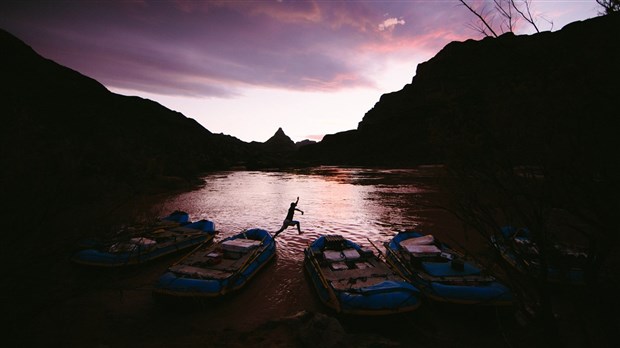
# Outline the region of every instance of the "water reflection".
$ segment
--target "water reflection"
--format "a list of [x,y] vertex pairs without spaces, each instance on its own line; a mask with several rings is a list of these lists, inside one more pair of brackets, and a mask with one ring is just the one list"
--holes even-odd
[[301,259],[301,249],[320,234],[339,233],[359,243],[367,243],[367,238],[378,239],[382,236],[391,236],[394,230],[416,227],[420,222],[416,211],[422,208],[421,195],[433,189],[431,178],[435,178],[439,170],[435,167],[424,167],[404,170],[330,167],[326,166],[296,171],[280,172],[240,171],[215,173],[204,178],[206,184],[202,188],[173,198],[160,207],[159,216],[177,208],[189,212],[193,219],[209,218],[215,222],[221,238],[237,233],[242,230],[257,227],[273,231],[280,227],[290,203],[300,196],[299,207],[306,215],[297,214],[295,218],[300,221],[304,234],[298,237],[295,228],[290,228],[279,236],[279,255],[288,258]]
[[[240,171],[215,173],[204,177],[205,185],[199,189],[173,197],[152,213],[162,216],[175,209],[187,211],[193,220],[205,218],[213,220],[220,233],[216,239],[221,239],[249,228],[259,227],[274,232],[280,227],[290,204],[299,196],[299,207],[305,214],[296,213],[295,219],[300,221],[303,234],[298,236],[296,228],[290,227],[277,237],[277,257],[273,265],[269,266],[221,310],[210,310],[221,318],[218,322],[222,327],[249,326],[268,319],[294,314],[301,310],[322,310],[321,306],[303,275],[303,249],[320,234],[340,234],[366,247],[370,247],[369,239],[379,245],[401,229],[414,228],[423,223],[420,213],[428,205],[427,198],[435,190],[434,181],[441,172],[440,168],[430,167],[402,170],[383,170],[359,168],[319,167],[310,169],[276,172]],[[239,322],[239,313],[255,313]]]

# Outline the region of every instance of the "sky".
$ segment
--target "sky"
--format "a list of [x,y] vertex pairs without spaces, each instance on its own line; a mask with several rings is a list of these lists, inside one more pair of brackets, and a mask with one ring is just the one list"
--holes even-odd
[[[476,18],[456,0],[326,0],[304,1],[270,0],[249,1],[133,0],[5,0],[0,3],[0,27],[16,36],[45,57],[97,80],[113,92],[150,99],[194,119],[211,132],[227,134],[245,141],[266,141],[281,127],[294,142],[308,139],[319,141],[324,135],[354,129],[383,94],[398,91],[413,80],[417,65],[430,59],[450,42],[483,38],[476,28]],[[568,23],[597,16],[600,9],[594,0],[532,0],[531,5],[536,22],[541,30],[558,30]],[[470,0],[470,4],[483,13],[492,13],[489,1]],[[533,27],[521,20],[514,32],[526,35],[533,33]]]

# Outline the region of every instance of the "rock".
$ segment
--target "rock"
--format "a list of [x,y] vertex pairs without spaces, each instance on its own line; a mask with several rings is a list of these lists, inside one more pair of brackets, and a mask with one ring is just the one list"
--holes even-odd
[[344,329],[338,320],[320,313],[310,313],[307,312],[298,314],[298,320],[302,323],[298,329],[298,336],[300,341],[304,347],[341,347],[345,346],[347,336]]
[[494,147],[503,146],[502,150],[521,163],[532,162],[532,158],[539,154],[541,148],[548,148],[569,155],[571,151],[569,141],[578,144],[595,144],[602,140],[608,143],[589,150],[589,156],[596,156],[618,146],[609,139],[616,136],[606,125],[614,123],[617,110],[615,103],[614,88],[620,78],[620,38],[618,32],[620,25],[620,14],[612,14],[570,24],[558,31],[516,36],[511,34],[476,41],[452,42],[428,61],[418,65],[415,77],[399,91],[384,94],[371,110],[367,112],[355,130],[325,136],[322,142],[300,148],[300,158],[327,164],[336,164],[401,166],[444,162],[450,156],[463,156],[462,149],[468,146]]
[[275,134],[262,145],[266,151],[273,152],[286,152],[295,151],[296,149],[295,143],[285,134],[282,128],[278,128]]

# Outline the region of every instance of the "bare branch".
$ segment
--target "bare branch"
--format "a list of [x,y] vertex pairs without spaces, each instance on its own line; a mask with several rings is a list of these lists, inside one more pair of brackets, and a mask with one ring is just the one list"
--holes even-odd
[[486,37],[491,36],[487,31],[486,27],[481,23],[471,23],[467,26],[469,27],[476,32],[480,33],[481,34]]
[[524,19],[533,26],[537,33],[541,32],[540,31],[535,22],[532,14],[530,6],[531,0],[524,0],[522,1],[524,8],[525,6],[525,11],[522,11],[517,5],[514,0],[510,0],[512,6],[521,16]]
[[481,21],[484,26],[485,27],[492,33],[493,37],[498,37],[497,33],[493,30],[493,29],[481,14],[480,14],[466,3],[465,0],[459,0],[463,5]]
[[620,12],[620,0],[596,0],[597,3],[602,7],[603,7],[603,11],[599,13],[602,14],[600,15],[609,14],[615,12]]
[[516,20],[513,16],[512,11],[513,7],[511,5],[511,0],[505,6],[505,0],[494,0],[496,10],[501,16],[505,18],[505,24],[504,24],[507,28],[507,32],[514,32],[514,25],[516,24]]
[[[552,30],[553,23],[532,11],[531,0],[493,0],[493,7],[487,12],[485,7],[475,9],[475,8],[468,4],[466,0],[459,0],[460,3],[476,16],[480,23],[480,27],[476,26],[475,30],[488,36],[498,37],[498,34],[502,34],[508,32],[515,32],[519,20],[523,19],[534,29],[536,33],[540,33],[540,26],[536,23],[538,19],[542,18],[549,23]],[[498,19],[502,21],[498,23],[493,23],[493,19]],[[620,2],[620,0],[606,0],[611,1]],[[492,35],[487,34],[490,32]]]

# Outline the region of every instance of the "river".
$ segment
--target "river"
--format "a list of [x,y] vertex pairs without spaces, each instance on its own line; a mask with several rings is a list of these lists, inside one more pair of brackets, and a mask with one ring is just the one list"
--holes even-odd
[[[290,227],[277,237],[277,257],[240,291],[218,302],[193,302],[177,308],[160,304],[152,295],[152,289],[158,277],[182,255],[173,255],[139,267],[102,271],[68,266],[67,276],[74,279],[71,298],[51,307],[33,320],[31,330],[36,333],[36,344],[67,346],[147,346],[194,345],[198,342],[207,342],[211,332],[248,332],[275,319],[294,315],[302,311],[332,314],[318,299],[303,270],[303,249],[318,236],[324,234],[340,234],[372,250],[371,240],[378,248],[399,230],[416,229],[452,240],[463,235],[438,206],[437,198],[442,196],[436,180],[442,175],[442,167],[426,166],[410,169],[379,169],[324,167],[285,171],[231,171],[212,173],[204,176],[204,184],[190,191],[172,195],[158,202],[140,202],[136,215],[163,216],[177,209],[189,212],[191,220],[208,219],[214,221],[217,231],[216,241],[256,226],[272,232],[280,228],[290,204],[299,197],[298,207],[304,214],[296,213],[295,219],[300,221],[303,234],[299,235],[294,227]],[[409,318],[420,317],[412,314]]]
[[[29,316],[26,325],[13,325],[19,332],[14,337],[25,337],[33,342],[21,339],[12,346],[81,347],[243,347],[247,346],[280,347],[300,346],[300,337],[306,337],[305,346],[315,346],[317,335],[351,340],[347,346],[380,347],[408,346],[431,347],[443,346],[462,347],[530,346],[537,334],[531,327],[518,324],[512,308],[459,306],[426,301],[416,311],[398,316],[362,319],[336,315],[320,302],[303,268],[303,249],[321,234],[340,234],[378,253],[372,244],[382,249],[382,245],[400,230],[411,229],[432,234],[456,248],[474,255],[492,255],[478,233],[464,228],[458,220],[444,209],[448,195],[442,185],[443,167],[425,166],[408,169],[377,169],[322,166],[313,168],[282,171],[227,171],[205,174],[201,184],[190,190],[171,194],[139,197],[114,209],[120,216],[108,216],[109,220],[124,223],[128,219],[144,220],[166,215],[177,209],[188,212],[192,220],[209,219],[215,222],[218,240],[256,226],[273,232],[280,228],[290,203],[299,198],[298,208],[305,212],[294,215],[300,221],[303,235],[291,226],[277,237],[277,257],[239,291],[219,301],[191,300],[183,303],[160,301],[151,294],[159,276],[183,255],[171,255],[141,266],[107,270],[78,267],[70,262],[67,252],[41,267],[28,267],[40,276],[32,279],[49,279],[48,283],[37,281],[35,288],[24,290],[37,305],[36,314]],[[308,331],[308,322],[285,320],[299,313],[338,320],[347,334],[332,334],[330,322],[319,322]],[[562,317],[581,318],[572,312],[573,297],[584,295],[559,286],[554,294],[563,300]],[[566,320],[564,332],[576,333],[582,322],[578,320]]]
[[425,167],[413,170],[387,170],[329,167],[319,167],[303,171],[279,172],[240,171],[215,173],[204,178],[205,182],[202,188],[173,197],[157,207],[156,214],[165,215],[176,208],[188,212],[192,219],[209,219],[214,221],[221,237],[226,237],[246,229],[258,227],[271,231],[279,229],[291,202],[299,198],[298,208],[305,213],[296,212],[295,219],[301,222],[303,235],[297,235],[295,228],[290,228],[278,237],[279,256],[286,261],[299,261],[301,257],[301,247],[322,234],[341,234],[358,243],[368,243],[366,237],[378,238],[391,236],[397,230],[417,227],[421,222],[418,211],[429,205],[424,195],[434,191],[432,180],[438,172],[438,167]]
[[340,234],[360,244],[371,247],[368,238],[378,246],[401,229],[418,227],[422,222],[419,211],[427,208],[426,196],[435,191],[434,182],[441,168],[432,166],[409,169],[379,169],[322,167],[291,171],[235,171],[214,173],[204,177],[204,186],[168,199],[156,208],[154,213],[162,216],[176,209],[188,212],[193,220],[208,219],[215,222],[219,240],[247,229],[258,227],[273,232],[279,229],[291,203],[299,197],[298,207],[304,214],[296,212],[295,219],[300,222],[303,234],[299,235],[295,227],[290,227],[277,237],[277,257],[275,262],[254,279],[246,291],[242,291],[229,306],[236,308],[246,308],[255,314],[240,323],[232,318],[228,324],[237,327],[249,327],[268,319],[293,314],[302,310],[320,310],[320,305],[314,300],[312,290],[303,275],[303,249],[312,241],[322,234]]

